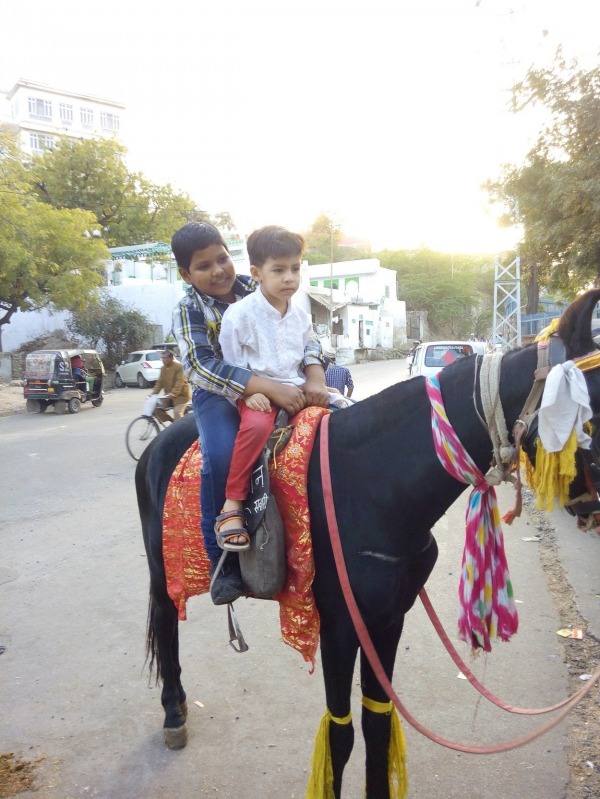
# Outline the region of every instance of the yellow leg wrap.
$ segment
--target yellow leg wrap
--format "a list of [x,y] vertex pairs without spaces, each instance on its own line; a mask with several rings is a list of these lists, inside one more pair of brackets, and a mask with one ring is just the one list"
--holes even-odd
[[404,734],[399,716],[392,702],[381,703],[363,696],[361,705],[373,713],[384,713],[391,714],[391,720],[390,741],[388,755],[388,774],[390,799],[404,799],[408,794],[408,781],[406,763],[406,747]]
[[322,718],[316,735],[314,749],[311,764],[311,772],[306,795],[306,799],[334,799],[333,784],[333,774],[329,736],[329,726],[331,722],[344,725],[350,723],[352,719],[351,713],[344,717],[335,717],[327,710]]

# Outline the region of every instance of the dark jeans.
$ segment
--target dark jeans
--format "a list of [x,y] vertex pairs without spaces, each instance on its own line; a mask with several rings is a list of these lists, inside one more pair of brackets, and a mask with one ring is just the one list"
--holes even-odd
[[230,464],[240,420],[237,408],[223,396],[197,388],[193,395],[193,407],[198,429],[203,461],[201,472],[201,488],[200,497],[202,516],[201,526],[207,554],[213,566],[217,563],[222,553],[216,542],[214,526],[216,516],[221,512],[225,499],[225,489],[229,472]]

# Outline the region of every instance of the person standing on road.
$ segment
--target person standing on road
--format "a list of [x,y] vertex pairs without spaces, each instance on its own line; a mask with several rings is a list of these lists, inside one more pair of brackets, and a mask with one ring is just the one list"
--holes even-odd
[[353,392],[354,386],[353,380],[350,372],[347,367],[337,365],[336,360],[336,351],[330,348],[324,350],[323,354],[329,363],[325,376],[326,385],[331,388],[350,398]]
[[191,398],[191,387],[183,372],[182,364],[175,361],[172,350],[166,350],[160,355],[163,365],[158,379],[150,395],[158,394],[162,389],[167,407],[174,407],[173,418],[168,414],[164,407],[157,406],[154,411],[154,415],[163,422],[176,421],[184,415],[186,407]]

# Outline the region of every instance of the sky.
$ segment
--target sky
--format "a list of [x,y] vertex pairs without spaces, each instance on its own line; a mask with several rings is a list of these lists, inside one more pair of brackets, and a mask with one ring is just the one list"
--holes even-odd
[[598,63],[599,0],[252,0],[215,0],[211,3],[104,0],[99,5],[73,0],[13,2],[0,27],[0,89],[8,90],[21,78],[122,102],[127,108],[121,137],[128,150],[128,166],[188,194],[207,212],[229,211],[242,234],[264,224],[280,224],[298,231],[307,231],[318,216],[326,213],[346,235],[371,242],[373,250],[428,247],[449,252],[498,252],[514,245],[519,231],[501,229],[481,184],[500,175],[503,163],[521,164],[541,124],[535,114],[516,115],[510,112],[510,88],[530,67],[550,64],[559,45],[588,68]]

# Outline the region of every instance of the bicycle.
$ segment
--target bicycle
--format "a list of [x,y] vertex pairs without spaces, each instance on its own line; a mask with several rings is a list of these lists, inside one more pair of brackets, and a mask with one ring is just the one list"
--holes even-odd
[[[167,424],[153,414],[151,415],[142,414],[134,419],[129,425],[126,431],[125,440],[127,451],[134,460],[138,461],[145,450],[150,443],[162,430],[166,429]],[[190,401],[187,406],[185,412],[186,414],[192,411],[192,405]]]

